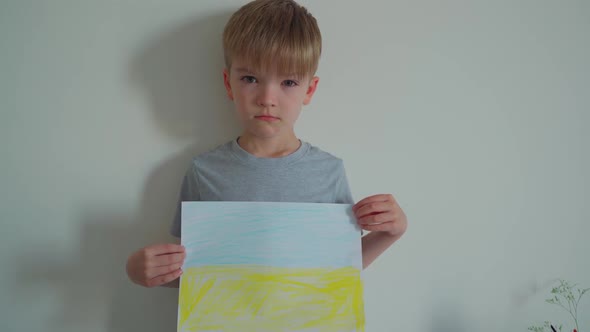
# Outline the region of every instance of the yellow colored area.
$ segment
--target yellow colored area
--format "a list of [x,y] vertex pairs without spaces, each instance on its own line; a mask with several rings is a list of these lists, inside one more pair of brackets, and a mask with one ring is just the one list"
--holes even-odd
[[362,286],[359,269],[351,267],[335,269],[313,268],[288,268],[242,265],[192,267],[184,271],[180,285],[179,322],[179,331],[233,331],[250,332],[308,331],[341,332],[364,331],[364,312],[362,296]]

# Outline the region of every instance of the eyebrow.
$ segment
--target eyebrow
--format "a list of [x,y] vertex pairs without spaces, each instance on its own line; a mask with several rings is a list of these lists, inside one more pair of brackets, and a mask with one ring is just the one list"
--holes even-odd
[[[239,74],[247,74],[258,75],[258,74],[251,70],[247,68],[240,67],[233,69]],[[295,73],[291,74],[287,74],[289,75],[283,74],[279,75],[279,76],[297,80],[303,80],[305,76],[301,76]]]

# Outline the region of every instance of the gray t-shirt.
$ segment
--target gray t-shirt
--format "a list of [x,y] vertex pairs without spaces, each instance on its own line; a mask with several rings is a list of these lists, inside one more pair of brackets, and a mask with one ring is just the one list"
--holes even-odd
[[177,237],[181,235],[180,206],[182,201],[256,201],[354,204],[342,160],[302,140],[299,149],[287,156],[276,158],[262,158],[254,156],[242,148],[235,139],[193,158],[183,181],[176,213],[170,232]]

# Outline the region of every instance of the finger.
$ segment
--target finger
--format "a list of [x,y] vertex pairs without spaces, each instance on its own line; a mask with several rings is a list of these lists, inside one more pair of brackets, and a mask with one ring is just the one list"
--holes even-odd
[[185,259],[186,253],[177,253],[173,254],[169,254],[161,255],[151,258],[146,265],[149,267],[157,267],[166,266],[178,263],[182,263]]
[[150,279],[146,284],[147,287],[154,287],[162,285],[170,282],[178,278],[179,278],[182,273],[182,269],[178,269],[174,271],[167,274]]
[[386,212],[388,213],[383,213],[368,215],[361,218],[358,220],[358,224],[363,225],[380,224],[389,222],[393,222],[395,218],[395,213],[391,212]]
[[375,202],[395,201],[395,200],[391,194],[376,194],[378,195],[373,195],[365,198],[361,200],[354,205],[353,206],[353,211],[355,211],[359,208],[368,203]]
[[368,215],[377,213],[386,212],[393,210],[393,205],[389,202],[372,202],[364,205],[357,210],[356,210],[355,214],[357,218],[361,218]]
[[183,263],[179,262],[180,263],[170,264],[172,265],[163,266],[151,269],[146,273],[146,279],[152,279],[160,276],[167,275],[167,274],[175,271],[181,268]]
[[159,244],[153,245],[146,247],[144,251],[145,251],[146,256],[155,256],[168,254],[185,252],[185,250],[184,246],[178,244],[174,244],[170,243],[171,244]]

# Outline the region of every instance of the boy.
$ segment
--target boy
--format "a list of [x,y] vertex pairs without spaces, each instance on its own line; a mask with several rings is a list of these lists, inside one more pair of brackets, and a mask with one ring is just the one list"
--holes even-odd
[[[255,0],[241,7],[229,20],[222,35],[225,56],[224,83],[229,99],[233,101],[243,130],[239,137],[194,158],[185,176],[179,201],[274,201],[354,204],[342,160],[296,137],[294,126],[303,105],[309,105],[320,80],[315,76],[321,52],[321,35],[315,19],[306,9],[292,0]],[[353,211],[360,226],[371,233],[362,237],[363,268],[365,268],[402,236],[407,227],[406,216],[391,194],[368,196],[353,205]],[[178,288],[185,252],[180,244],[157,244],[140,249],[129,257],[127,264],[127,274],[133,282],[146,287],[165,286]],[[178,211],[170,232],[180,238],[180,214]]]

